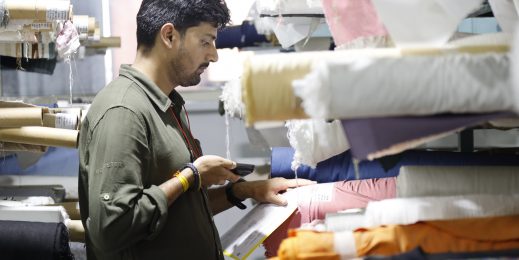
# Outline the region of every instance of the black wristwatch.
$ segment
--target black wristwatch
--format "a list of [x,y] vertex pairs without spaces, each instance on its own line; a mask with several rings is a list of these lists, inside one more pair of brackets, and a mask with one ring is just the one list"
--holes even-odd
[[247,208],[246,205],[242,203],[244,200],[237,198],[232,190],[233,185],[236,183],[245,182],[245,180],[241,178],[239,180],[234,183],[233,182],[229,182],[226,187],[225,189],[227,200],[232,204],[242,210]]

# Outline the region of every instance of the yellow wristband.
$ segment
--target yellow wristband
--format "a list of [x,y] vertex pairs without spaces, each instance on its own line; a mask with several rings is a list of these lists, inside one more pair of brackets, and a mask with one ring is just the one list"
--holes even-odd
[[187,179],[187,178],[182,175],[181,175],[179,171],[178,171],[173,175],[178,179],[182,186],[183,192],[186,192],[189,188],[189,183]]

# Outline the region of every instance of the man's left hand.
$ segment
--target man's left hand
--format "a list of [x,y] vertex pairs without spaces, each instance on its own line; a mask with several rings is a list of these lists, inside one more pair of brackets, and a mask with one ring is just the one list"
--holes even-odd
[[285,179],[280,177],[266,180],[245,182],[237,183],[234,187],[234,192],[237,197],[242,199],[249,198],[253,198],[259,202],[266,203],[271,203],[282,206],[288,205],[286,199],[278,193],[285,191],[289,188],[292,188],[314,184],[318,183],[317,182],[304,179]]

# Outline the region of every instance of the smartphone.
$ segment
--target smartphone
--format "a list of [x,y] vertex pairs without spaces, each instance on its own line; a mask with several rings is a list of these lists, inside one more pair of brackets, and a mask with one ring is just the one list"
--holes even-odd
[[243,177],[246,176],[254,171],[255,165],[251,164],[239,163],[238,162],[236,168],[230,170],[235,174]]

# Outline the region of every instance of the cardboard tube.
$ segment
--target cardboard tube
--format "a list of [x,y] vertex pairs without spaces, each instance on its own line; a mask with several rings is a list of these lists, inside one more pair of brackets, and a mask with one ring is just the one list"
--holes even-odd
[[26,127],[14,128],[0,128],[0,141],[9,142],[28,144],[50,146],[77,148],[79,131],[73,130],[46,127],[24,126]]
[[43,109],[40,107],[28,107],[26,108],[0,108],[0,128],[6,128],[26,126],[42,126],[42,121]]
[[119,37],[101,37],[100,41],[87,43],[86,47],[91,48],[117,48],[121,47],[121,38]]
[[46,1],[30,0],[21,1],[17,0],[5,0],[5,6],[8,11],[9,9],[9,16],[11,20],[23,19],[30,20],[37,20],[46,21],[47,15],[47,6]]
[[96,21],[95,17],[89,17],[88,20],[88,35],[93,35],[95,31],[96,27]]

